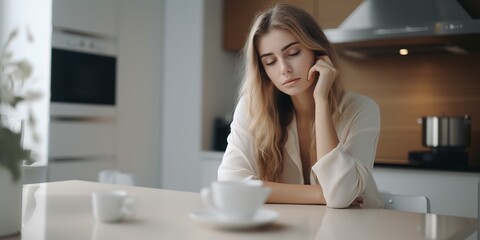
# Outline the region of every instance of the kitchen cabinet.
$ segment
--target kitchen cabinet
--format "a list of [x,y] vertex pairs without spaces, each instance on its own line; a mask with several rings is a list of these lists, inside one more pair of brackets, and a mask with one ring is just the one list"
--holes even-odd
[[201,183],[202,187],[206,187],[210,186],[211,182],[217,181],[217,172],[224,154],[224,152],[203,151],[200,155],[200,160],[202,164],[201,169],[202,170],[201,175]]
[[[424,196],[428,197],[430,201],[431,213],[465,217],[478,218],[480,211],[480,173],[437,171],[394,169],[383,167],[375,167],[373,173],[378,189],[381,191],[405,195],[411,195]],[[467,238],[469,240],[478,239],[478,232]]]
[[115,124],[113,120],[105,119],[91,119],[87,121],[63,121],[59,120],[54,116],[50,124],[49,164],[48,167],[48,181],[72,180],[72,179],[92,181],[97,181],[97,176],[99,171],[113,168],[115,164],[115,159],[116,155],[115,148]]
[[236,51],[241,49],[242,47],[252,21],[258,11],[267,6],[274,3],[274,0],[245,0],[241,1],[235,0],[224,0],[223,13],[224,24],[223,27],[223,45],[224,49],[229,50]]
[[48,181],[78,180],[92,181],[97,182],[98,180],[98,175],[100,171],[108,169],[113,169],[115,164],[114,159],[109,157],[99,157],[97,158],[84,158],[72,159],[61,161],[54,161],[49,163],[48,168]]
[[225,50],[236,51],[240,50],[242,47],[251,24],[257,12],[268,6],[282,2],[292,4],[305,10],[311,14],[323,28],[336,28],[363,0],[345,0],[340,4],[334,0],[248,0],[241,1],[235,0],[224,0],[224,8],[223,45]]
[[379,190],[396,194],[411,195],[420,195],[428,197],[430,201],[432,213],[439,214],[477,218],[479,215],[479,191],[480,173],[442,171],[436,171],[395,169],[384,167],[375,167],[373,174]]
[[52,120],[50,123],[50,134],[49,155],[50,159],[76,158],[86,156],[111,156],[115,155],[115,131],[116,127],[113,119],[97,119],[93,118],[88,120],[83,120],[83,119],[76,121],[71,120],[67,121],[58,120],[54,115]]
[[89,34],[98,34],[113,37],[117,36],[118,28],[117,24],[118,20],[117,14],[118,10],[118,0],[84,0],[80,1],[76,0],[53,0],[52,21],[54,27],[81,32]]

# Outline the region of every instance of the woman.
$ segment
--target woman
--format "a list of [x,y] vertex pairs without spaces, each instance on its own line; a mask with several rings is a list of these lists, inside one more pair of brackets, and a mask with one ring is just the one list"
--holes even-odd
[[231,126],[231,133],[228,137],[228,145],[218,172],[218,181],[250,179],[259,179],[273,190],[267,201],[271,203],[322,204],[336,208],[345,208],[353,205],[358,206],[376,208],[383,206],[375,183],[371,173],[373,166],[380,125],[379,109],[375,102],[366,97],[351,93],[345,93],[341,85],[334,51],[320,28],[309,14],[298,8],[289,5],[279,4],[259,14],[254,22],[243,50],[245,70],[239,99]]

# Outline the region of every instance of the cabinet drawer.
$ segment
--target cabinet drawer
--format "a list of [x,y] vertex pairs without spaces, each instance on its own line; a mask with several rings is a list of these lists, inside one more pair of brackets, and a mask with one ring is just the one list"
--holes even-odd
[[52,121],[50,124],[50,132],[49,155],[50,159],[87,156],[98,156],[115,155],[114,141],[115,139],[115,124],[112,122],[102,122],[88,121],[84,122],[74,121]]
[[98,175],[100,171],[107,169],[112,169],[114,166],[114,156],[110,157],[96,158],[91,158],[65,159],[61,161],[50,161],[48,168],[48,180],[51,181],[78,180],[91,181],[98,181]]
[[52,19],[54,27],[71,30],[75,30],[80,32],[89,33],[112,36],[112,37],[116,37],[118,33],[118,29],[117,29],[119,1],[113,0],[103,0],[99,1],[95,0],[84,0],[80,1],[76,0],[53,0]]

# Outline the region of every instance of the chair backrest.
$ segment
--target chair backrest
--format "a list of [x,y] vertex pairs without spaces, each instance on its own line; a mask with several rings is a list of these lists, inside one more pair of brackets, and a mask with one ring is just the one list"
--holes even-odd
[[127,185],[134,186],[135,184],[135,178],[132,174],[126,173],[116,170],[104,170],[100,172],[99,171],[98,181],[102,183],[108,183],[112,184]]
[[389,193],[381,192],[383,199],[385,209],[390,209],[403,211],[423,213],[430,213],[430,203],[428,198],[424,196],[413,196],[394,194]]

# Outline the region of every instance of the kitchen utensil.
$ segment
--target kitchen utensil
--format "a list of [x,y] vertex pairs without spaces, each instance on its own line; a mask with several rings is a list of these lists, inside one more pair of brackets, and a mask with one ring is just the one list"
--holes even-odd
[[463,168],[468,167],[468,154],[465,149],[470,145],[471,118],[467,115],[463,116],[428,116],[418,119],[417,122],[422,125],[422,142],[423,146],[430,148],[430,151],[411,151],[408,155],[409,161],[417,164],[434,166],[448,168],[448,169]]
[[438,148],[467,148],[470,144],[471,118],[467,115],[463,116],[428,116],[418,119],[418,123],[422,125],[422,142],[425,147]]

